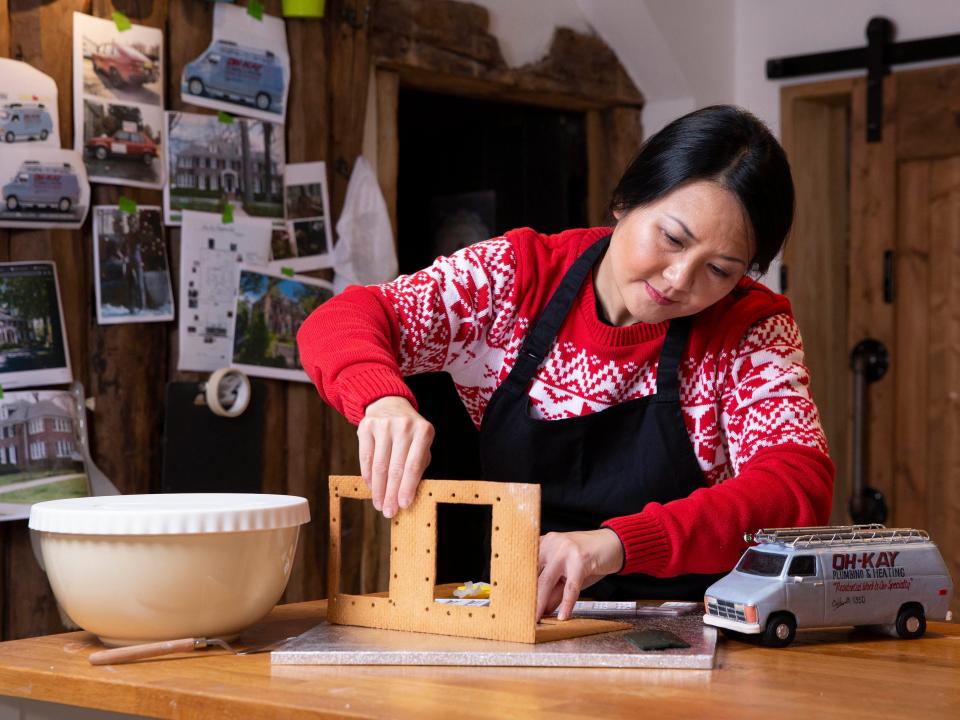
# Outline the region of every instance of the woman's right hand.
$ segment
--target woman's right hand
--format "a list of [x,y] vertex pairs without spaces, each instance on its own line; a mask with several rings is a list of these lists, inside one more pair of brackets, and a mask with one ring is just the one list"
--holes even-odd
[[364,417],[358,425],[359,456],[362,478],[371,491],[374,507],[388,518],[393,517],[400,508],[405,508],[412,503],[421,477],[431,458],[430,449],[434,436],[434,427],[421,416],[406,398],[388,395],[366,406]]

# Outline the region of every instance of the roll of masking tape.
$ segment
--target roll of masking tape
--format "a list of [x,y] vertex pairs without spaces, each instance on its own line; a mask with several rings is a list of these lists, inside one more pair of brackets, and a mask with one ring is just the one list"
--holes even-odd
[[251,397],[251,385],[248,377],[240,371],[232,368],[221,368],[211,374],[205,385],[204,392],[207,405],[213,413],[219,416],[231,418],[241,415],[248,407]]

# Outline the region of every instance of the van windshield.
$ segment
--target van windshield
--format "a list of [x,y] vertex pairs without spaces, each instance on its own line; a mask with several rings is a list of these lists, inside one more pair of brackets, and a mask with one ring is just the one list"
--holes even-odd
[[750,548],[741,559],[736,568],[740,572],[762,576],[779,576],[784,566],[786,560],[786,556],[781,554],[766,552],[761,552]]

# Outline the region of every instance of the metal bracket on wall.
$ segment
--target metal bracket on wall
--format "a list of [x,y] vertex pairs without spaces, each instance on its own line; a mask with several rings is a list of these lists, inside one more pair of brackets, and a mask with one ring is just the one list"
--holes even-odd
[[859,69],[867,69],[867,142],[874,143],[882,140],[883,107],[883,78],[889,73],[892,66],[910,63],[960,57],[960,34],[947,35],[901,42],[892,42],[895,26],[887,17],[873,17],[868,23],[866,29],[867,47],[850,48],[819,53],[768,59],[766,63],[766,74],[768,79],[780,79]]

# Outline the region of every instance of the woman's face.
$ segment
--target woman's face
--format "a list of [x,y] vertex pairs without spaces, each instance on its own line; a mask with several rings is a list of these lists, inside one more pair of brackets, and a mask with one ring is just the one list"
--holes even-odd
[[680,187],[652,204],[634,209],[619,218],[608,249],[597,270],[595,286],[599,302],[609,322],[620,327],[638,322],[657,323],[678,317],[693,315],[716,302],[732,290],[748,269],[753,248],[744,211],[734,195],[714,182],[698,181]]

